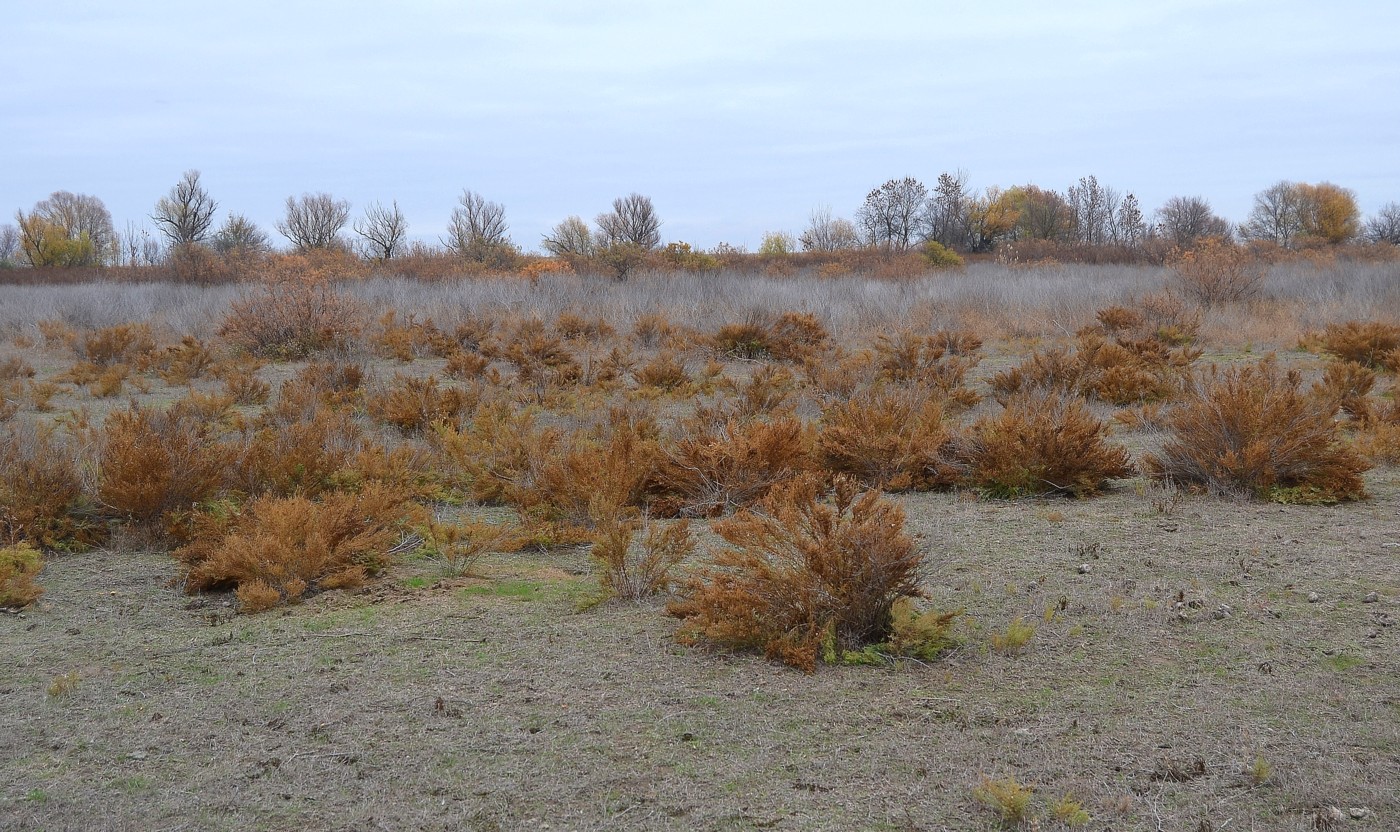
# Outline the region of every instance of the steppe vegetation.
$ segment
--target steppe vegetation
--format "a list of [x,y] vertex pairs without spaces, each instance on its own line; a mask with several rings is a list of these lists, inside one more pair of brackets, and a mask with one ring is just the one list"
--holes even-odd
[[[1400,487],[1400,262],[1393,245],[1341,246],[1325,216],[1289,239],[1251,245],[1207,234],[1153,241],[1008,242],[992,252],[889,223],[878,246],[820,243],[863,231],[817,216],[801,251],[776,237],[758,254],[661,245],[649,202],[619,200],[595,230],[573,217],[546,240],[549,256],[522,255],[507,242],[500,206],[464,193],[445,252],[414,251],[395,233],[397,210],[377,206],[356,230],[378,248],[358,255],[332,243],[349,216],[333,199],[289,200],[285,233],[300,251],[271,254],[232,218],[213,246],[194,175],[162,205],[173,246],[163,264],[84,273],[91,235],[66,238],[74,262],[7,272],[0,314],[0,635],[12,665],[0,675],[0,824],[17,828],[799,828],[1384,829],[1400,816],[1400,702],[1395,699]],[[36,239],[60,252],[59,233],[41,223]],[[1325,206],[1337,196],[1319,186],[1302,194]]]

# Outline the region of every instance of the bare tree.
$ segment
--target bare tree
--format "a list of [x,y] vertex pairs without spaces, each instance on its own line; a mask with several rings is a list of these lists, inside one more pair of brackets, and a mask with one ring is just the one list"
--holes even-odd
[[377,202],[372,203],[366,208],[364,217],[354,222],[353,229],[363,240],[362,246],[366,256],[386,262],[401,253],[405,244],[408,226],[406,219],[394,200],[388,209]]
[[20,246],[20,234],[17,226],[10,224],[2,224],[0,228],[0,268],[8,268],[14,265]]
[[1303,231],[1303,203],[1297,184],[1286,181],[1281,181],[1254,196],[1252,209],[1242,229],[1243,234],[1250,239],[1266,240],[1286,248],[1291,247],[1295,239]]
[[911,177],[889,180],[869,193],[856,215],[856,220],[869,242],[900,253],[909,249],[924,221],[928,191],[922,183]]
[[600,238],[605,245],[632,245],[644,250],[654,250],[660,243],[659,229],[662,224],[656,213],[651,198],[635,193],[613,200],[613,211],[601,214],[596,219]]
[[596,248],[592,232],[587,224],[579,216],[570,216],[555,226],[542,239],[542,247],[552,255],[564,257],[587,257],[592,255]]
[[1379,244],[1385,244],[1400,245],[1400,203],[1390,202],[1385,205],[1372,217],[1365,223],[1365,238],[1371,242]]
[[514,255],[515,251],[509,238],[504,206],[488,200],[471,190],[464,190],[457,207],[453,210],[448,228],[448,238],[443,240],[444,244],[459,256],[474,262],[496,264]]
[[329,193],[304,194],[299,198],[287,197],[284,218],[275,224],[278,231],[289,240],[297,251],[304,252],[312,250],[337,248],[344,245],[338,235],[349,219],[350,205],[348,201],[334,199]]
[[950,248],[966,250],[972,247],[971,235],[973,195],[967,190],[968,176],[965,171],[960,170],[955,173],[941,173],[926,207],[924,216],[926,237]]
[[161,246],[159,241],[153,237],[148,229],[128,220],[124,231],[120,235],[120,264],[132,267],[157,265],[161,258]]
[[1095,176],[1091,175],[1080,179],[1078,183],[1069,187],[1066,193],[1066,201],[1069,207],[1076,239],[1081,243],[1099,246],[1116,240],[1115,222],[1121,198],[1116,190],[1100,184]]
[[1157,212],[1158,221],[1157,227],[1160,234],[1175,245],[1185,248],[1204,237],[1216,237],[1229,238],[1232,231],[1228,222],[1214,214],[1208,201],[1199,196],[1187,197],[1171,197]]
[[240,214],[230,214],[212,239],[214,249],[221,254],[229,255],[262,253],[270,247],[267,235],[252,221]]
[[1120,204],[1114,224],[1117,241],[1121,244],[1130,247],[1136,247],[1142,244],[1147,236],[1147,226],[1139,203],[1134,194],[1128,193]]
[[812,210],[807,228],[799,237],[799,241],[804,251],[829,252],[855,248],[859,246],[859,234],[853,223],[846,219],[833,217],[831,207],[821,206]]
[[172,246],[180,247],[202,242],[206,237],[213,223],[214,214],[218,206],[201,184],[199,171],[191,169],[185,172],[179,182],[171,188],[169,194],[158,201],[152,218],[158,230],[166,236]]

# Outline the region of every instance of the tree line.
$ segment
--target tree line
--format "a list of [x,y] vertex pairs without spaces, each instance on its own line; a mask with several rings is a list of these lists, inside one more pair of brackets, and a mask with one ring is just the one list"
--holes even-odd
[[[1187,249],[1203,238],[1263,242],[1287,249],[1364,243],[1400,245],[1400,203],[1390,202],[1364,221],[1352,191],[1334,184],[1281,181],[1255,195],[1248,218],[1236,225],[1217,215],[1203,196],[1174,196],[1148,214],[1136,198],[1087,175],[1061,192],[1032,185],[972,189],[965,172],[941,173],[931,188],[914,177],[893,178],[872,189],[848,220],[826,207],[814,209],[802,233],[766,232],[758,253],[764,255],[873,249],[899,254],[918,249],[980,254],[1023,241],[1130,250],[1164,246]],[[232,256],[266,253],[274,249],[272,236],[242,214],[229,212],[216,227],[219,204],[202,184],[200,171],[190,170],[155,203],[149,218],[155,231],[131,221],[120,233],[99,197],[60,191],[15,214],[15,224],[0,225],[0,268],[151,266],[205,254]],[[409,238],[409,225],[397,202],[372,202],[352,222],[350,202],[322,193],[288,197],[275,227],[293,252],[339,251],[382,263],[412,253],[446,253],[486,268],[509,268],[523,253],[509,235],[505,206],[467,188],[459,197],[437,246]],[[661,246],[661,221],[650,197],[635,193],[618,198],[591,223],[572,214],[545,233],[538,245],[546,254],[570,261],[600,264],[622,276]],[[677,257],[701,256],[684,243],[672,243],[666,250]],[[743,250],[722,244],[718,249],[731,253]]]

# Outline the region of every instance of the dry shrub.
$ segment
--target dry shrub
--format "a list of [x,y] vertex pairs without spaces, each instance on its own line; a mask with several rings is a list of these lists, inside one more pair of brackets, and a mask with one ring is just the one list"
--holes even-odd
[[175,510],[184,510],[215,495],[224,484],[233,462],[232,448],[218,441],[218,426],[203,418],[191,404],[178,402],[164,411],[132,405],[128,410],[112,412],[93,436],[97,450],[98,474],[95,494],[98,504],[117,517],[142,522],[154,521]]
[[0,362],[0,381],[10,381],[25,378],[33,378],[36,374],[35,368],[18,356],[9,356]]
[[185,335],[180,344],[171,346],[162,351],[157,360],[160,376],[167,383],[173,385],[185,385],[209,372],[215,365],[215,357],[211,350],[199,339],[191,335]]
[[1177,282],[1185,294],[1204,306],[1211,307],[1254,299],[1258,295],[1267,271],[1268,263],[1248,250],[1222,238],[1212,237],[1200,241],[1194,249],[1177,255],[1169,261]]
[[1371,414],[1370,402],[1367,397],[1374,387],[1377,379],[1375,371],[1362,364],[1345,360],[1329,363],[1325,369],[1323,378],[1313,386],[1312,393],[1334,408],[1338,408],[1354,420],[1367,421]]
[[802,363],[801,371],[809,390],[824,399],[841,401],[850,398],[866,385],[875,374],[873,352],[863,351],[851,354],[838,347],[822,358],[810,357]]
[[0,548],[0,607],[17,608],[27,606],[43,594],[44,590],[34,580],[44,567],[44,561],[41,553],[30,545],[24,542]]
[[767,358],[771,355],[770,333],[767,327],[755,321],[724,324],[711,336],[710,341],[713,348],[717,353],[731,358],[753,360]]
[[156,347],[149,324],[139,323],[118,325],[89,332],[76,341],[75,348],[79,357],[101,367],[109,367],[113,365],[137,363],[155,351]]
[[330,408],[315,400],[296,408],[284,400],[244,428],[238,438],[236,462],[231,472],[234,486],[245,494],[268,493],[282,495],[297,493],[315,495],[336,487],[337,483],[370,446],[364,432],[350,412]]
[[1145,402],[1136,406],[1124,408],[1114,413],[1112,417],[1113,422],[1122,426],[1128,430],[1158,430],[1164,428],[1167,422],[1168,407],[1160,402]]
[[684,363],[672,352],[663,350],[651,360],[636,370],[635,379],[639,386],[653,388],[669,392],[684,389],[689,386],[692,377],[687,373]]
[[55,319],[39,320],[36,324],[44,341],[46,348],[74,347],[77,342],[77,332],[64,321]]
[[231,397],[236,405],[264,405],[270,397],[271,391],[270,384],[257,376],[261,366],[260,361],[225,364],[215,367],[212,373],[221,380],[225,393]]
[[600,318],[589,318],[572,311],[567,310],[560,313],[557,317],[554,324],[554,331],[561,337],[567,340],[598,341],[610,338],[616,335],[616,330],[607,322]]
[[981,397],[964,386],[967,373],[978,364],[981,339],[970,333],[954,331],[939,331],[926,336],[907,330],[891,335],[881,334],[874,344],[877,371],[880,378],[897,383],[926,387],[938,391],[946,406],[967,408],[976,404]]
[[1322,343],[1325,349],[1343,359],[1375,369],[1393,372],[1400,371],[1400,326],[1377,321],[1349,321],[1342,324],[1329,324],[1322,335]]
[[490,360],[478,353],[458,349],[448,353],[444,371],[449,377],[461,380],[473,380],[485,377]]
[[761,499],[774,487],[809,468],[809,430],[794,416],[780,415],[770,420],[742,419],[723,409],[700,408],[695,415],[679,423],[675,440],[664,447],[651,483],[655,509],[662,514],[699,517],[716,515]]
[[[595,519],[597,529],[591,551],[592,556],[602,568],[600,582],[603,589],[613,596],[627,600],[637,600],[669,591],[671,584],[670,571],[694,551],[695,545],[688,521],[682,520],[667,524],[625,516],[618,512],[610,512],[608,516]],[[643,537],[639,545],[633,543],[638,531],[642,531]]]
[[1256,364],[1201,373],[1194,380],[1188,397],[1173,410],[1170,419],[1171,437],[1158,454],[1149,454],[1143,462],[1150,477],[1221,494],[1252,496],[1288,502],[1330,502],[1365,497],[1361,473],[1370,466],[1341,441],[1335,419],[1338,403],[1305,393],[1297,371],[1284,372],[1272,357]]
[[329,277],[314,270],[300,271],[294,269],[271,272],[258,286],[234,300],[220,327],[220,334],[234,345],[254,355],[279,359],[302,358],[348,341],[360,329],[361,307],[355,300],[338,292]]
[[397,322],[397,311],[390,309],[379,319],[377,331],[371,336],[371,343],[387,356],[406,363],[427,355],[445,356],[458,348],[456,343],[429,319],[419,322],[413,313],[401,324]]
[[[1109,338],[1098,328],[1088,328],[1077,333],[1073,350],[1058,347],[1035,351],[1019,365],[996,374],[990,383],[996,398],[1003,403],[1019,394],[1056,392],[1121,405],[1173,400],[1180,395],[1191,367],[1201,354],[1200,350],[1185,346],[1173,346],[1153,337],[1135,338],[1120,334]],[[1109,324],[1100,323],[1104,330],[1122,331],[1114,326],[1122,320],[1110,309]]]
[[876,388],[828,408],[823,414],[821,426],[815,438],[815,453],[820,464],[834,473],[849,475],[866,486],[890,490],[928,490],[953,486],[959,473],[948,457],[954,435],[944,421],[944,410],[937,398],[916,390]]
[[442,564],[449,573],[456,576],[470,575],[481,558],[492,552],[515,551],[521,543],[517,528],[511,524],[495,523],[483,520],[467,520],[449,523],[430,520],[418,529],[423,540],[419,553]]
[[1000,498],[1039,494],[1064,494],[1079,497],[1095,494],[1110,479],[1129,477],[1134,473],[1125,449],[1106,442],[1107,428],[1080,400],[1055,393],[1016,396],[1010,399],[1000,413],[978,419],[960,440],[957,455],[966,467],[964,481]]
[[97,522],[85,499],[83,485],[74,451],[70,445],[59,441],[51,430],[24,424],[14,426],[0,438],[0,541],[7,544],[25,541],[47,548],[83,547],[103,539],[105,528]]
[[481,399],[481,391],[454,387],[441,387],[435,375],[424,378],[395,374],[394,381],[366,395],[366,408],[373,418],[408,432],[421,431],[437,421],[458,425],[476,409]]
[[504,343],[495,346],[493,351],[516,367],[518,381],[530,385],[537,399],[542,399],[550,388],[576,384],[583,378],[582,368],[562,339],[548,330],[540,320],[528,319],[519,325]]
[[822,350],[830,340],[830,334],[823,324],[812,314],[787,311],[780,314],[770,326],[769,349],[774,358],[781,361],[801,361]]
[[715,531],[730,545],[714,553],[712,563],[685,581],[681,599],[667,606],[670,613],[685,620],[677,635],[684,640],[704,640],[735,648],[762,648],[768,657],[813,672],[826,642],[841,652],[883,642],[890,634],[892,605],[900,598],[917,595],[922,558],[912,538],[905,533],[903,508],[874,491],[861,492],[854,480],[838,479],[831,503],[823,502],[819,480],[806,476],[774,488],[757,511],[745,511],[715,525]]
[[[89,390],[96,398],[108,398],[121,395],[126,382],[132,379],[130,366],[123,364],[117,364],[105,368],[98,376],[89,383]],[[138,389],[146,386],[137,384]]]
[[421,511],[388,488],[374,484],[357,494],[330,493],[319,503],[300,496],[258,498],[241,507],[223,503],[195,515],[190,525],[190,542],[173,552],[187,566],[186,587],[188,592],[235,588],[244,612],[255,612],[283,602],[294,602],[309,591],[357,586],[388,564],[391,550],[407,522],[421,518]]
[[26,388],[20,382],[14,381],[0,382],[0,423],[7,422],[17,414]]
[[663,312],[647,312],[638,316],[633,325],[631,339],[637,346],[649,349],[665,345],[674,348],[684,345],[679,342],[684,340],[683,330],[673,323]]
[[1400,417],[1389,421],[1373,420],[1367,423],[1356,435],[1354,446],[1358,454],[1376,464],[1400,464]]
[[60,385],[51,381],[37,382],[31,380],[27,391],[34,409],[39,412],[49,412],[53,410],[52,397],[65,390]]
[[721,380],[721,388],[734,396],[731,402],[733,415],[742,420],[789,411],[789,400],[797,385],[792,373],[784,367],[766,364],[757,369],[746,381],[735,383],[727,378]]

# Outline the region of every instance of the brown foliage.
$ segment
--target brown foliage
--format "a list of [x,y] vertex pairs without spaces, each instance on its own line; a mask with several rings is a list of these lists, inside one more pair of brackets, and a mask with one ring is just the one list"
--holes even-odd
[[[695,545],[687,520],[665,524],[614,513],[595,519],[597,528],[591,554],[603,569],[600,580],[603,589],[615,596],[627,600],[636,600],[668,591],[671,584],[670,571],[694,551]],[[634,538],[639,530],[644,532],[642,543],[634,546]]]
[[151,522],[174,510],[184,510],[215,495],[223,485],[234,458],[229,447],[217,441],[218,427],[200,416],[196,407],[179,401],[164,411],[132,405],[128,410],[112,412],[94,436],[98,459],[97,502],[119,518]]
[[[1077,333],[1074,350],[1057,347],[1034,352],[1019,365],[996,374],[990,383],[998,400],[1004,403],[1016,394],[1057,392],[1120,405],[1171,400],[1179,396],[1191,366],[1201,354],[1200,350],[1184,346],[1172,346],[1154,337],[1133,338],[1123,333],[1109,338],[1100,329],[1089,328]],[[1120,331],[1123,319],[1110,307],[1104,329]]]
[[20,543],[0,548],[0,607],[17,608],[30,604],[43,594],[44,590],[35,583],[35,578],[44,567],[43,555],[27,543]]
[[578,383],[583,377],[582,368],[562,339],[548,330],[543,323],[535,319],[529,319],[522,322],[503,344],[498,345],[495,350],[501,357],[516,367],[518,380],[531,386],[537,399],[541,399],[551,387],[560,387]]
[[1251,300],[1258,295],[1269,265],[1247,249],[1219,237],[1204,238],[1192,249],[1171,258],[1170,265],[1183,291],[1190,297],[1205,306],[1219,306],[1227,303]]
[[371,342],[384,354],[405,363],[426,355],[446,355],[457,348],[453,340],[436,326],[431,319],[420,322],[412,314],[401,324],[397,323],[397,310],[390,309],[378,320],[377,331],[371,336]]
[[896,383],[922,386],[938,391],[947,406],[972,407],[981,397],[964,386],[967,374],[980,360],[981,339],[970,333],[955,331],[939,331],[926,336],[907,330],[891,335],[881,334],[875,342],[876,366],[879,377]]
[[17,356],[9,356],[0,362],[0,381],[9,381],[24,378],[33,378],[37,371],[27,362]]
[[236,463],[230,473],[235,487],[245,494],[268,493],[282,495],[297,493],[315,495],[335,487],[338,480],[370,446],[363,430],[349,412],[330,408],[320,401],[295,403],[284,399],[240,432],[236,451]]
[[1377,379],[1375,371],[1362,364],[1346,360],[1329,363],[1325,369],[1323,378],[1313,386],[1312,393],[1327,402],[1330,407],[1338,408],[1356,421],[1368,421],[1371,416],[1371,405],[1367,396],[1373,389]]
[[258,286],[234,301],[221,325],[220,334],[237,347],[258,356],[285,359],[305,357],[344,342],[360,330],[361,307],[356,301],[338,292],[328,276],[314,270],[270,273]]
[[187,565],[186,588],[191,593],[214,589],[235,588],[244,611],[254,612],[283,601],[294,602],[311,590],[357,586],[384,567],[405,523],[421,518],[421,511],[384,486],[372,485],[357,494],[329,494],[319,503],[300,496],[259,498],[240,508],[225,503],[195,515],[190,526],[190,542],[173,553]]
[[691,381],[684,364],[672,352],[662,350],[651,360],[635,371],[635,378],[638,385],[666,391],[672,391],[686,388]]
[[1342,324],[1331,324],[1326,327],[1322,340],[1324,348],[1342,358],[1375,369],[1400,372],[1400,326],[1376,321],[1349,321]]
[[16,424],[0,438],[0,542],[7,544],[25,541],[47,548],[90,545],[103,539],[105,528],[96,522],[84,499],[83,483],[72,447],[58,440],[51,430]]
[[1065,494],[1080,497],[1094,494],[1110,479],[1132,476],[1133,470],[1125,449],[1106,442],[1107,426],[1092,415],[1082,401],[1055,393],[1019,395],[1009,399],[1001,413],[977,419],[959,443],[957,455],[966,467],[964,481],[997,497],[1014,497],[1035,494]]
[[866,486],[890,490],[927,490],[953,486],[959,474],[949,457],[953,434],[943,419],[944,411],[937,398],[915,390],[877,387],[829,408],[822,414],[822,423],[815,440],[815,450],[820,464],[834,473],[850,475]]
[[77,340],[75,347],[80,358],[102,367],[109,367],[113,365],[136,363],[155,351],[156,347],[149,324],[123,324],[86,333]]
[[560,313],[554,322],[554,330],[561,337],[567,340],[598,341],[608,339],[616,335],[616,331],[611,325],[601,318],[589,318],[574,312],[566,310]]
[[912,539],[904,532],[904,510],[875,490],[861,494],[853,480],[839,479],[831,503],[822,502],[820,481],[806,476],[773,489],[758,511],[746,511],[715,525],[715,531],[730,545],[714,553],[712,563],[690,578],[682,589],[683,598],[668,606],[669,613],[685,619],[677,636],[685,640],[701,639],[736,648],[762,648],[768,656],[810,672],[814,670],[824,642],[833,642],[836,649],[847,650],[881,642],[890,634],[891,607],[898,598],[917,595],[922,558]]
[[1272,357],[1253,365],[1198,374],[1186,399],[1174,409],[1169,420],[1172,436],[1159,453],[1148,455],[1143,462],[1150,477],[1221,494],[1245,495],[1291,502],[1331,502],[1365,497],[1361,473],[1370,466],[1352,450],[1341,443],[1335,418],[1339,403],[1305,393],[1297,371],[1283,372]]
[[663,514],[694,516],[713,516],[760,499],[773,487],[809,468],[809,432],[799,419],[784,414],[768,420],[742,420],[729,411],[703,408],[679,425],[676,440],[662,448],[661,459],[652,478],[651,491],[655,498],[654,507]]
[[366,408],[373,418],[406,431],[422,431],[435,422],[446,422],[457,426],[476,409],[481,397],[481,391],[454,387],[441,387],[435,375],[424,378],[395,374],[393,381],[380,389],[369,393],[366,398]]

